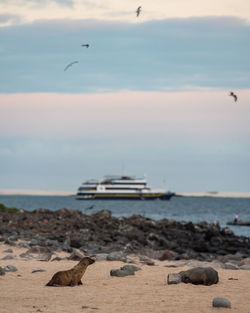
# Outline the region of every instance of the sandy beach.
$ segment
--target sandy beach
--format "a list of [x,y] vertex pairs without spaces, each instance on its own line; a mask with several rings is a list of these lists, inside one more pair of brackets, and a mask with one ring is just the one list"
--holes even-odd
[[[219,274],[219,283],[211,286],[197,286],[189,284],[167,285],[167,274],[189,269],[185,266],[174,268],[165,266],[177,262],[171,261],[155,261],[155,266],[150,266],[140,263],[135,257],[136,265],[142,269],[136,272],[134,276],[121,277],[110,277],[110,270],[121,267],[125,263],[114,261],[99,261],[88,267],[83,279],[83,285],[75,287],[49,287],[45,286],[55,272],[73,267],[78,261],[65,260],[44,262],[35,260],[25,260],[20,258],[20,254],[28,250],[24,248],[11,247],[0,243],[0,266],[14,265],[18,272],[7,272],[4,276],[0,276],[0,284],[1,288],[0,301],[0,313],[33,313],[37,312],[58,313],[96,312],[109,313],[125,312],[136,313],[162,313],[166,312],[173,313],[201,313],[218,312],[223,313],[228,311],[238,313],[250,312],[250,301],[249,292],[250,271],[244,270],[236,270],[216,269]],[[212,301],[214,297],[225,297],[231,302],[232,308],[212,308]],[[10,247],[17,259],[9,260],[1,260],[7,253],[3,251]],[[63,252],[52,255],[62,257],[69,256],[69,254]],[[40,269],[46,270],[43,272],[31,272]]]

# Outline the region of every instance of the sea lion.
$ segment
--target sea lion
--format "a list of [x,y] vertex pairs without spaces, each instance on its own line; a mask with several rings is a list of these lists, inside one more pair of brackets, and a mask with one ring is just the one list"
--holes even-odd
[[198,267],[185,271],[178,272],[181,277],[181,281],[185,283],[191,283],[196,285],[201,284],[206,285],[210,285],[218,283],[219,279],[218,274],[218,272],[211,267],[207,267],[203,268],[202,267]]
[[96,261],[90,257],[85,257],[80,260],[80,262],[71,269],[70,270],[60,271],[54,274],[52,278],[46,285],[47,286],[71,286],[82,285],[82,284],[81,280],[86,270],[89,265],[94,263]]

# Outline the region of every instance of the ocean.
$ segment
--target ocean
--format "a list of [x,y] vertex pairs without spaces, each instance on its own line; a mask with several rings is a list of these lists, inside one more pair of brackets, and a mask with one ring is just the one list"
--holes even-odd
[[[210,197],[173,197],[168,201],[149,201],[137,201],[127,200],[123,201],[117,200],[76,200],[74,196],[56,196],[12,195],[0,195],[0,203],[10,207],[14,207],[30,211],[41,208],[48,209],[54,211],[63,208],[79,210],[86,214],[92,214],[104,209],[111,210],[113,217],[128,217],[134,214],[141,215],[156,220],[165,218],[180,221],[190,221],[195,223],[203,221],[211,222],[218,221],[222,227],[226,227],[226,223],[233,220],[235,213],[239,214],[239,219],[250,221],[250,198]],[[240,235],[250,237],[250,227],[244,226],[229,226],[236,235]]]

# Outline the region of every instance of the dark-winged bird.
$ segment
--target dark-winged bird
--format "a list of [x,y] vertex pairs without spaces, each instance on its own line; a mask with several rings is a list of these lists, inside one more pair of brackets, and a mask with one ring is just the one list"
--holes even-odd
[[237,96],[233,93],[235,92],[230,92],[229,96],[232,96],[233,97],[235,102],[237,101]]
[[83,44],[80,46],[84,47],[89,48],[89,44]]
[[141,6],[139,6],[136,11],[136,16],[138,17],[140,15],[141,11]]
[[95,206],[96,205],[92,205],[90,206],[85,208],[85,210],[90,210],[94,208]]
[[79,63],[79,61],[74,61],[70,63],[64,68],[64,72],[65,71],[74,64]]

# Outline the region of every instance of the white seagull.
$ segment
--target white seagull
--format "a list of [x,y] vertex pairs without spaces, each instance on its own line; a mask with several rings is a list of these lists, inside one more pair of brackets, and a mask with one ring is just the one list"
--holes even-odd
[[229,92],[231,93],[228,95],[233,97],[235,102],[236,102],[238,98],[237,95],[234,94],[234,92]]
[[139,16],[141,12],[141,8],[143,7],[139,6],[136,11],[136,16],[138,17]]
[[74,61],[70,63],[64,68],[64,72],[65,71],[74,64],[79,63],[79,61]]

